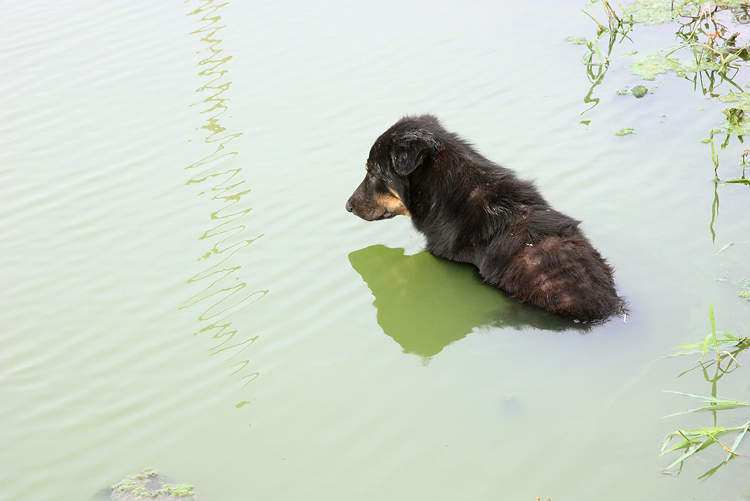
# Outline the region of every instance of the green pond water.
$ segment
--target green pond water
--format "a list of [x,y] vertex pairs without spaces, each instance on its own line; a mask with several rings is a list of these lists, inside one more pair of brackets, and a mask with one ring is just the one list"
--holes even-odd
[[[188,2],[25,2],[0,5],[0,500],[89,500],[117,481],[151,467],[209,500],[292,499],[723,500],[750,499],[750,438],[740,442],[733,460],[716,444],[663,472],[681,453],[660,454],[665,437],[679,429],[740,425],[749,419],[747,407],[666,417],[704,404],[672,391],[750,401],[750,360],[739,352],[740,367],[716,379],[714,366],[694,371],[700,354],[669,358],[682,345],[699,342],[710,332],[709,301],[713,304],[717,329],[750,336],[750,195],[742,179],[741,158],[749,143],[717,131],[713,137],[718,176],[707,139],[744,105],[750,72],[740,59],[731,83],[715,74],[662,72],[647,81],[630,70],[640,59],[676,45],[677,24],[637,25],[607,53],[607,34],[597,41],[608,64],[591,65],[590,49],[565,38],[596,39],[596,25],[577,2]],[[344,203],[359,183],[372,141],[403,114],[433,112],[488,157],[533,180],[554,207],[578,219],[594,244],[616,268],[617,287],[630,303],[631,315],[600,326],[579,329],[482,285],[473,268],[432,257],[406,217],[369,224],[346,212]],[[722,19],[741,32],[737,45],[748,44],[749,26],[724,13]],[[606,27],[602,3],[586,9]],[[639,85],[649,88],[640,99],[628,91]],[[719,99],[732,91],[740,96],[734,104]],[[721,438],[730,447],[737,434]]]

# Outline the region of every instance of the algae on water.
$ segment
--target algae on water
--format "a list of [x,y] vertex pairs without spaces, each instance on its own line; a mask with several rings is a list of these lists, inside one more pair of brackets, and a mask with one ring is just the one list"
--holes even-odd
[[705,6],[710,5],[727,8],[736,7],[741,7],[747,3],[740,0],[715,0],[711,2],[699,2],[687,0],[637,0],[632,4],[624,7],[623,11],[632,17],[634,23],[641,23],[647,25],[654,25],[668,23],[679,20],[683,16],[690,14],[696,15],[700,9]]
[[[636,0],[636,2],[624,8],[625,12],[630,15],[635,23],[642,23],[648,25],[653,25],[667,23],[674,21],[678,16],[675,4],[672,0]],[[677,1],[678,5],[685,3]]]
[[733,103],[735,108],[741,109],[746,112],[750,112],[750,94],[743,92],[736,92],[732,91],[727,94],[720,96],[719,99],[720,100],[727,103]]
[[643,97],[648,93],[648,89],[645,86],[641,85],[636,85],[631,91],[632,95],[639,99]]
[[154,469],[146,468],[137,474],[128,476],[98,494],[95,500],[114,499],[122,501],[143,501],[147,500],[166,501],[174,501],[188,499],[199,501],[191,485],[179,485],[171,483],[167,478],[160,475]]
[[[631,73],[645,80],[655,80],[657,76],[672,73],[689,82],[708,99],[718,99],[731,104],[723,110],[723,122],[714,126],[715,132],[725,132],[728,136],[721,148],[725,148],[731,136],[735,136],[743,143],[743,136],[750,136],[750,93],[747,75],[750,70],[750,45],[746,28],[748,21],[747,0],[636,0],[630,5],[620,7],[622,15],[606,0],[590,0],[586,7],[600,7],[599,12],[592,15],[584,9],[584,13],[597,23],[597,38],[567,37],[568,42],[587,46],[588,50],[583,59],[591,86],[583,102],[593,104],[588,111],[601,101],[593,96],[595,89],[601,84],[613,60],[627,57]],[[647,31],[675,29],[676,44],[648,54],[635,51],[613,55],[613,49],[626,40],[635,45],[634,24],[656,25],[668,23],[672,25],[651,28]],[[617,92],[643,98],[648,91],[643,85]],[[750,180],[745,178],[745,158],[749,154],[743,153],[743,178],[724,181],[750,185]],[[633,127],[626,127],[615,133],[619,136],[636,133]],[[712,147],[713,168],[718,169],[718,155]],[[585,126],[591,121],[581,121]],[[709,138],[703,142],[714,143]]]
[[639,99],[643,97],[648,93],[648,89],[642,85],[638,85],[628,90],[627,89],[621,90],[616,93],[619,95],[632,95]]
[[679,76],[683,76],[689,71],[688,67],[676,58],[671,58],[656,54],[650,54],[643,56],[636,56],[635,61],[631,68],[633,74],[647,80],[655,80],[656,74],[664,74],[670,71],[674,71]]
[[726,117],[725,125],[726,131],[729,134],[740,136],[750,135],[750,120],[747,118],[750,117],[750,94],[743,92],[730,92],[717,98],[725,103],[732,103],[732,107],[722,110]]

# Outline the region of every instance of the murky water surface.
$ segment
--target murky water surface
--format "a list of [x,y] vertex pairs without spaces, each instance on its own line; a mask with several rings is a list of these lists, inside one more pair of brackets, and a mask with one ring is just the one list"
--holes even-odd
[[[672,71],[648,83],[631,74],[627,57],[615,58],[600,83],[580,61],[587,49],[565,41],[566,36],[593,36],[596,27],[575,2],[496,3],[190,2],[24,2],[0,7],[0,204],[2,305],[0,495],[2,499],[88,499],[117,480],[148,467],[194,487],[204,499],[484,499],[619,500],[746,499],[750,490],[750,446],[743,441],[736,457],[707,479],[698,478],[725,460],[726,452],[716,445],[686,461],[679,477],[661,473],[680,453],[658,456],[665,436],[678,429],[715,426],[711,412],[665,417],[703,404],[664,390],[711,395],[713,372],[693,371],[698,355],[664,358],[710,333],[708,304],[715,306],[717,329],[748,336],[750,304],[740,296],[750,278],[750,193],[747,185],[715,183],[710,146],[701,142],[723,120],[722,103]],[[586,331],[561,329],[559,321],[514,303],[479,281],[471,268],[437,259],[422,251],[424,242],[405,217],[369,224],[344,211],[344,203],[364,175],[364,162],[373,140],[403,114],[433,112],[489,157],[534,180],[555,208],[581,220],[591,240],[616,267],[618,286],[631,303],[632,315]],[[638,25],[614,53],[655,51],[675,43],[673,27]],[[717,382],[717,395],[750,402],[750,372],[739,354],[741,367]],[[724,150],[717,135],[721,179],[740,177],[742,144],[734,136]],[[748,420],[746,408],[716,414],[720,426],[737,426]],[[616,91],[645,83],[651,92],[642,100]],[[636,135],[615,136],[624,127],[635,127]]]

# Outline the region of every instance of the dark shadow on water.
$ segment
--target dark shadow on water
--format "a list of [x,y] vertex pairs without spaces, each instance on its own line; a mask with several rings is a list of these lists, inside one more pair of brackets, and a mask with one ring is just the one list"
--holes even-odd
[[377,319],[384,332],[398,343],[405,352],[429,358],[439,353],[448,345],[463,338],[479,327],[509,327],[520,330],[530,328],[558,331],[570,330],[587,331],[591,326],[575,323],[534,307],[513,300],[500,290],[482,283],[475,267],[438,258],[427,252],[409,256],[401,249],[394,249],[381,245],[375,245],[350,253],[349,259],[352,266],[364,279],[375,298],[374,305],[377,309]]

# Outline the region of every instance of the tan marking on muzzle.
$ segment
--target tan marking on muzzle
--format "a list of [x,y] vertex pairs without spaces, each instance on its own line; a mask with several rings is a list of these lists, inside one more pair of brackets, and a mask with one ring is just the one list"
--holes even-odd
[[383,208],[388,212],[395,215],[403,215],[411,217],[411,215],[396,192],[388,186],[389,194],[380,194],[376,195],[375,201],[378,206]]

